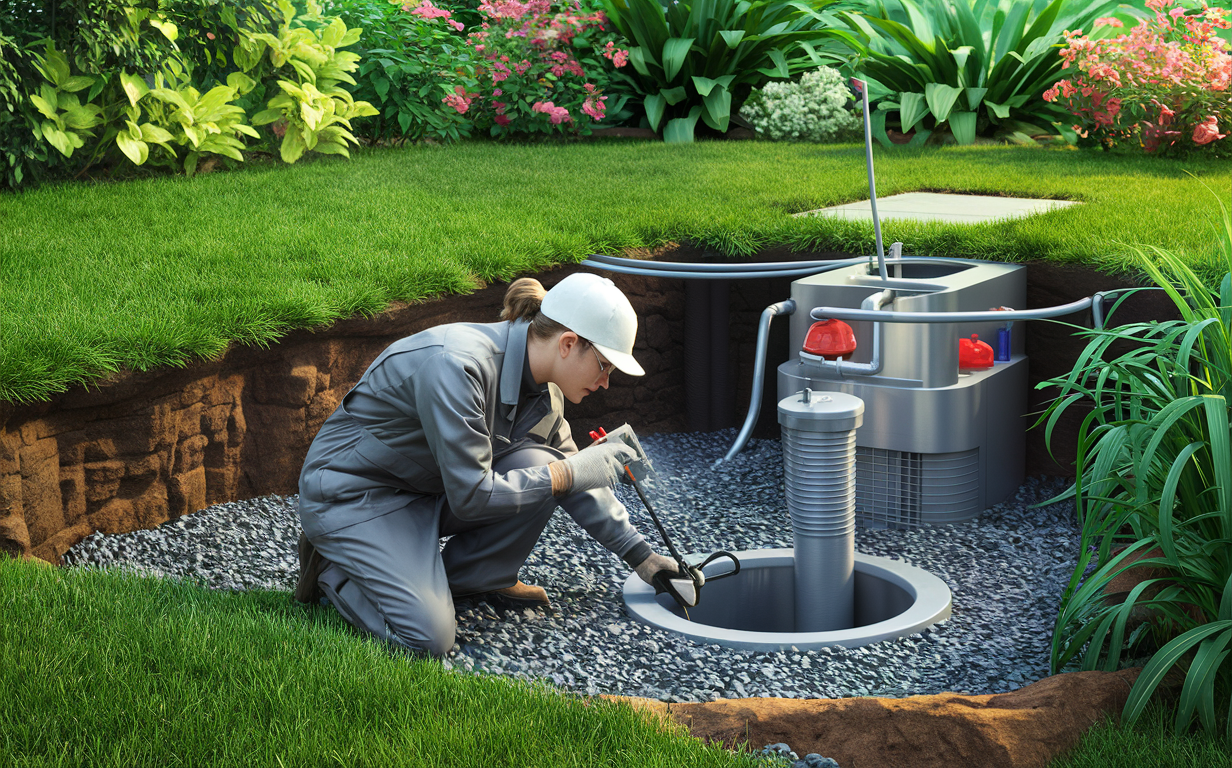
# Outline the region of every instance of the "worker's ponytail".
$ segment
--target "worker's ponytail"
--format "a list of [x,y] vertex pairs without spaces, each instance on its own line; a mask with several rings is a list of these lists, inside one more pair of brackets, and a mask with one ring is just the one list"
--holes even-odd
[[503,321],[512,321],[521,320],[532,321],[539,313],[541,304],[546,291],[541,283],[533,278],[524,277],[516,280],[509,285],[504,297],[504,305],[499,319]]
[[530,323],[529,333],[532,338],[543,340],[550,339],[569,329],[539,312],[546,291],[542,284],[534,278],[519,278],[511,283],[505,293],[503,308],[500,315],[502,321],[514,321],[523,320]]

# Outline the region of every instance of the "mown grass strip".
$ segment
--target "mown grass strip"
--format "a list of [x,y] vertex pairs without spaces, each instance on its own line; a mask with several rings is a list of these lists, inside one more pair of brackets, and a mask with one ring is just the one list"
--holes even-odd
[[626,706],[564,694],[542,684],[444,670],[439,663],[408,659],[354,634],[334,612],[298,607],[285,592],[223,593],[173,581],[115,571],[54,569],[0,557],[0,752],[0,765],[121,767],[193,765],[248,766],[631,766],[748,766],[748,757],[712,747],[649,721]]
[[[864,199],[867,195],[862,147],[734,142],[676,144],[608,143],[521,146],[484,143],[359,151],[350,162],[331,157],[290,167],[269,165],[193,178],[171,177],[110,184],[68,184],[0,197],[0,401],[32,402],[123,368],[143,370],[217,356],[231,343],[267,344],[291,329],[316,326],[350,314],[378,312],[394,300],[417,301],[604,252],[689,240],[730,256],[745,256],[780,243],[815,251],[872,252],[872,224],[788,215],[795,212]],[[888,222],[886,240],[904,240],[907,253],[1091,264],[1111,272],[1130,271],[1126,243],[1152,244],[1178,252],[1202,271],[1212,273],[1210,224],[1218,205],[1203,183],[1224,195],[1232,184],[1232,167],[1214,162],[1179,162],[1035,148],[981,146],[877,152],[878,194],[923,190],[1076,199],[1088,204],[1023,220],[973,225]]]
[[1154,768],[1226,768],[1232,765],[1232,747],[1219,736],[1200,731],[1177,737],[1172,730],[1175,711],[1170,705],[1154,704],[1149,706],[1135,729],[1126,729],[1106,720],[1086,731],[1079,745],[1069,753],[1053,761],[1050,768],[1108,768],[1123,766],[1148,766]]

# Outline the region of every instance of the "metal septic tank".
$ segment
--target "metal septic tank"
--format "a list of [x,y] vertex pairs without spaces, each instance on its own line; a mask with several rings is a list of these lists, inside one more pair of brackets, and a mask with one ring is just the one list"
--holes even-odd
[[[862,526],[904,529],[967,520],[1011,494],[1023,482],[1028,381],[1022,327],[996,323],[924,323],[852,321],[857,347],[846,360],[855,364],[872,361],[878,341],[880,358],[877,373],[862,375],[832,369],[802,349],[813,321],[808,310],[815,307],[870,308],[898,312],[962,312],[1026,307],[1026,267],[985,261],[934,263],[888,263],[886,279],[864,262],[794,280],[790,296],[801,309],[790,318],[790,341],[793,357],[778,367],[777,389],[779,399],[810,388],[814,393],[839,392],[855,395],[866,403],[863,422],[856,432],[855,515]],[[960,371],[959,341],[974,334],[999,350],[992,367]]]

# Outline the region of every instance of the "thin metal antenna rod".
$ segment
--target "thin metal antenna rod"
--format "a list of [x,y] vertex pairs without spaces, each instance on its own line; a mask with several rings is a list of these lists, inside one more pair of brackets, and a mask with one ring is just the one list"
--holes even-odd
[[873,160],[871,143],[872,139],[868,91],[867,81],[853,79],[853,83],[857,83],[862,95],[867,169],[871,211],[873,220],[876,248],[880,271],[884,279],[885,273],[884,262],[885,258],[882,235],[878,211]]

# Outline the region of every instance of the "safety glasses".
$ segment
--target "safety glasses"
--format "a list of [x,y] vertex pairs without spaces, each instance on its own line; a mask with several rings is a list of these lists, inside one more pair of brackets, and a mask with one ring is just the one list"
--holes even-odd
[[612,362],[603,360],[599,355],[596,348],[592,344],[591,348],[599,365],[600,371],[600,376],[610,375],[615,366]]

